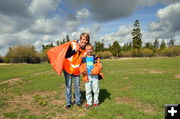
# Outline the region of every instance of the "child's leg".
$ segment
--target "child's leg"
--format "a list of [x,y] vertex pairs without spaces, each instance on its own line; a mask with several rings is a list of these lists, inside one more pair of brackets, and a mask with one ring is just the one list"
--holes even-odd
[[85,83],[86,97],[87,103],[88,105],[92,105],[92,91],[91,93],[92,89],[92,83],[90,79],[92,77],[88,77],[89,80],[90,81]]
[[96,75],[91,76],[93,77],[92,85],[93,89],[94,97],[94,104],[99,104],[99,98],[98,100],[99,96],[99,83],[98,76]]

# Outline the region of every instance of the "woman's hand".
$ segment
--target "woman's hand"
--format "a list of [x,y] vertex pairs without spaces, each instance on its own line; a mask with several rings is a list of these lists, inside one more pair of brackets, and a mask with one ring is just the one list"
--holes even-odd
[[86,75],[87,75],[87,71],[85,71],[81,74]]

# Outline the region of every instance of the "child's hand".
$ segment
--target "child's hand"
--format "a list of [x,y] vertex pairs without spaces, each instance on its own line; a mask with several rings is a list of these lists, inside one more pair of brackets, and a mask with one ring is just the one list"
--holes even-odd
[[85,71],[81,74],[86,75],[87,75],[87,71]]

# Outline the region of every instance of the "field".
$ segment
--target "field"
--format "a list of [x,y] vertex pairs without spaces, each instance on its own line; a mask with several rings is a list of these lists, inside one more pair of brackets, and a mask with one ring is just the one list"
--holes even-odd
[[13,119],[65,119],[69,118],[72,119],[96,119],[94,118],[101,119],[164,119],[164,104],[175,104],[180,103],[180,57],[175,58],[152,58],[130,59],[106,60],[102,60],[103,68],[103,72],[105,76],[105,80],[100,80],[100,106],[97,108],[91,108],[85,111],[83,108],[86,102],[85,99],[84,83],[81,80],[81,95],[82,107],[78,107],[74,106],[68,110],[65,109],[65,83],[63,75],[58,75],[52,70],[51,65],[47,63],[41,64],[0,64],[0,119],[10,118]]

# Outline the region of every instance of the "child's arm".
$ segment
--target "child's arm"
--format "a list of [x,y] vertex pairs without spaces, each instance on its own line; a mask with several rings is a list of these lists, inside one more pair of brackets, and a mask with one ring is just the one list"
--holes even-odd
[[98,75],[100,72],[102,68],[102,66],[100,62],[100,58],[98,57],[96,62],[98,62],[94,64],[94,67],[91,72],[92,72],[92,75]]
[[86,67],[85,63],[82,63],[79,68],[80,73],[84,75],[86,75],[87,74]]

